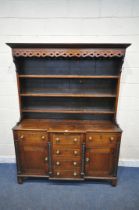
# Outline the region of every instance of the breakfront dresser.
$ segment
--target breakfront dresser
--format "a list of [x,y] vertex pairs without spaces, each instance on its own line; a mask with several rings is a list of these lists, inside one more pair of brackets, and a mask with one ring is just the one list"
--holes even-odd
[[7,43],[12,49],[13,59],[16,69],[19,99],[20,115],[20,120],[13,129],[14,140],[17,166],[17,177],[18,183],[22,183],[28,177],[47,178],[51,180],[103,180],[110,181],[114,187],[117,182],[117,172],[121,135],[122,131],[116,122],[116,118],[119,90],[121,71],[126,49],[130,44],[46,44],[33,44]]

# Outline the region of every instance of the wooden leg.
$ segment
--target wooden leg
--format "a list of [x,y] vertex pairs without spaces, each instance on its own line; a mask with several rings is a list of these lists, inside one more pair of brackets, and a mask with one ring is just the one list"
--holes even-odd
[[115,187],[117,184],[117,179],[115,179],[111,181],[111,185]]
[[23,177],[17,177],[17,180],[18,184],[23,184],[23,179],[24,181]]

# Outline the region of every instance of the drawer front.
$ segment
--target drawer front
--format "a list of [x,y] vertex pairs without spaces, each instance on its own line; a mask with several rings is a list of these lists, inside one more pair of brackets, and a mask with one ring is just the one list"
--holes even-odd
[[71,156],[70,157],[64,156],[65,157],[59,156],[53,156],[53,162],[56,161],[62,161],[64,158],[64,162],[66,159],[67,161],[71,160],[74,161],[75,160],[76,161],[80,161],[81,157],[80,159],[80,156],[75,156],[77,157]]
[[121,137],[121,135],[120,134],[110,133],[88,133],[86,137],[86,145],[87,147],[92,146],[107,145],[112,145],[117,143],[117,141],[119,141]]
[[48,140],[47,133],[43,131],[16,131],[17,139],[19,140],[23,140],[24,142],[29,141],[31,142],[29,143],[36,144],[38,142],[42,141],[46,141]]
[[59,145],[63,144],[61,145],[80,145],[81,141],[81,136],[78,134],[53,134],[52,136],[53,144]]
[[55,178],[64,178],[62,179],[67,178],[74,178],[72,179],[80,178],[80,169],[70,170],[57,170],[59,169],[55,170],[53,174]]
[[79,171],[80,165],[80,161],[78,160],[71,160],[67,161],[66,159],[66,161],[60,160],[57,160],[53,161],[53,164],[54,170],[60,170],[58,169],[63,170],[63,169],[66,170],[72,170],[70,169],[74,170],[78,169]]
[[53,144],[52,147],[53,145],[53,150],[58,150],[56,149],[60,150],[64,150],[62,149],[66,150],[68,148],[70,150],[81,149],[81,143],[80,145],[66,144]]
[[54,148],[53,151],[53,156],[56,158],[61,158],[59,157],[64,158],[71,158],[71,157],[75,158],[80,156],[80,149],[63,149],[63,147],[58,148],[60,147],[56,148]]

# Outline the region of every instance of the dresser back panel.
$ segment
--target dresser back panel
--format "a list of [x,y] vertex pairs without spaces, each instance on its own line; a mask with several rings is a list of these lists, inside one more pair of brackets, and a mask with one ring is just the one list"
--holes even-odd
[[72,74],[79,75],[77,74],[86,75],[118,75],[120,72],[122,60],[122,58],[115,58],[115,57],[110,59],[106,58],[55,58],[36,58],[32,57],[30,58],[26,57],[28,58],[18,58],[19,72],[21,74],[40,74],[45,75],[49,74],[56,75],[61,75],[59,74],[66,75]]
[[114,111],[115,98],[76,98],[72,97],[74,98],[67,97],[69,98],[59,97],[23,97],[22,100],[22,108],[33,108],[40,109],[47,108],[51,109],[55,108],[56,109],[60,108],[67,109],[76,109],[80,110],[81,109],[85,109],[87,110],[92,108],[93,109],[101,109]]
[[115,79],[63,79],[65,78],[59,79],[57,77],[57,79],[35,78],[22,78],[20,79],[21,89],[21,93],[28,92],[38,93],[43,92],[45,93],[46,91],[51,92],[60,91],[64,93],[101,93],[112,94],[116,94],[117,80]]

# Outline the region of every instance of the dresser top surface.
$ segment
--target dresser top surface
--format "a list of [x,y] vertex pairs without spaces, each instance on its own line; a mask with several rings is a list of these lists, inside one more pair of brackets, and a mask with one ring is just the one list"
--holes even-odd
[[81,120],[55,120],[37,119],[24,119],[14,127],[14,130],[44,130],[50,132],[83,132],[81,133],[90,132],[122,132],[122,130],[115,124],[109,121],[99,121]]

